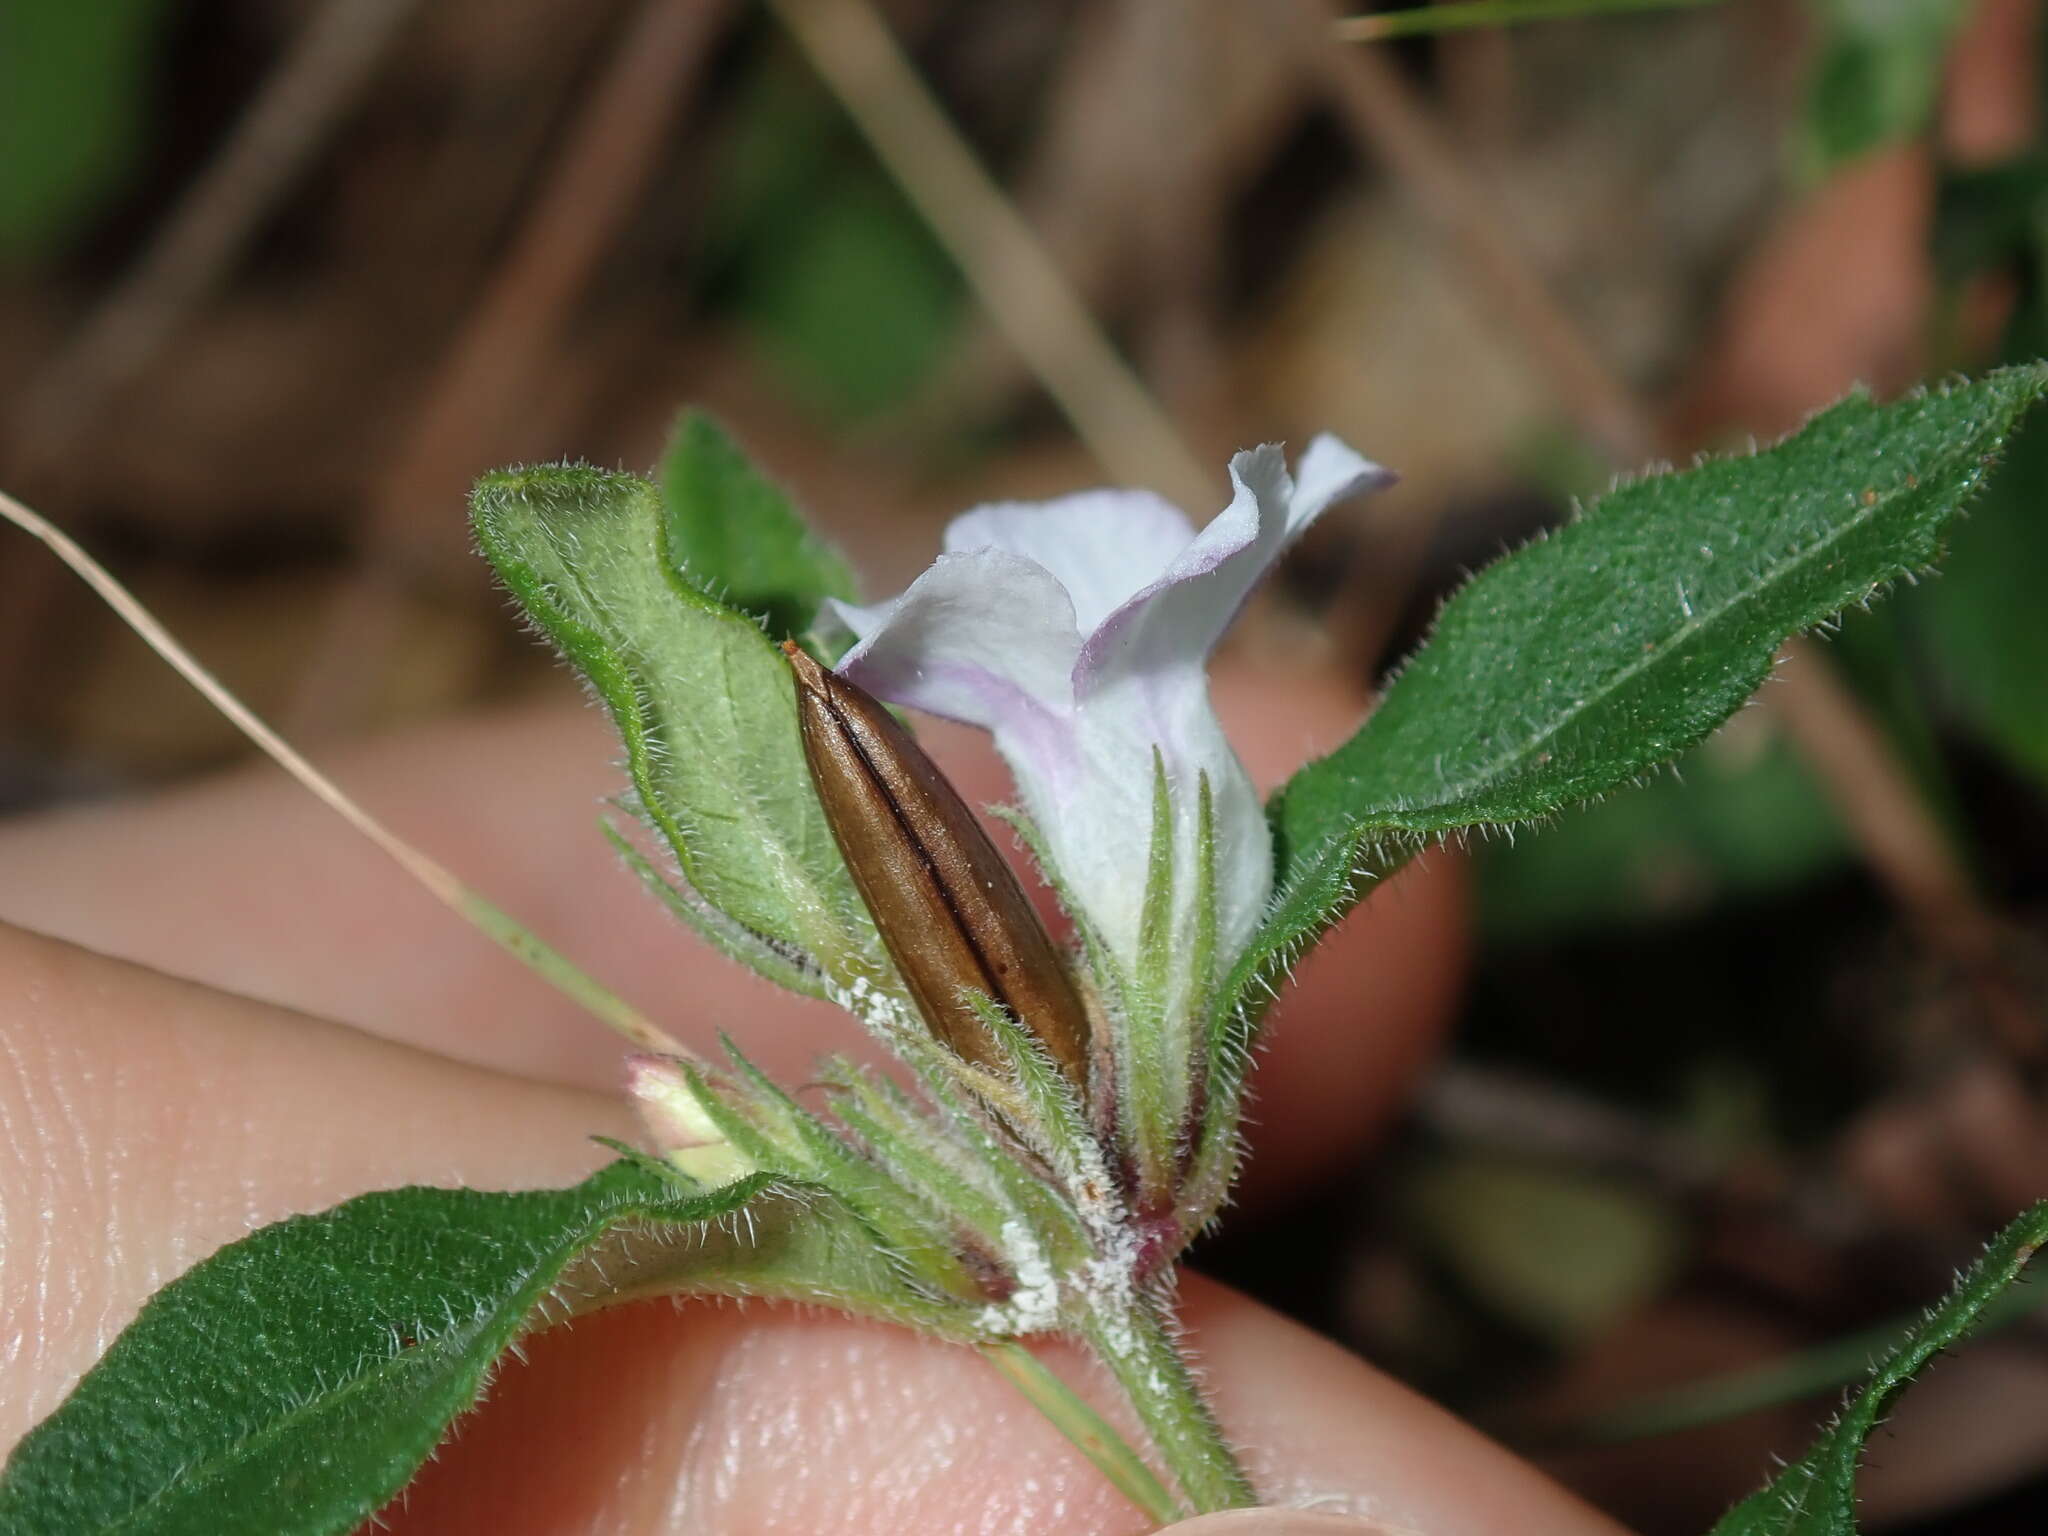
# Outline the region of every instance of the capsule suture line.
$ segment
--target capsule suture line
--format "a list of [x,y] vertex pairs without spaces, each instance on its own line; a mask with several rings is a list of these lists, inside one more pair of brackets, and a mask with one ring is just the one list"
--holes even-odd
[[977,1065],[1001,1069],[1000,1053],[967,996],[977,992],[1002,1006],[1044,1048],[1078,1090],[1088,1092],[1089,1030],[1087,1009],[1061,955],[1012,869],[942,772],[878,701],[789,642],[784,645],[798,684],[799,724],[808,763],[830,827],[887,948],[937,1038]]

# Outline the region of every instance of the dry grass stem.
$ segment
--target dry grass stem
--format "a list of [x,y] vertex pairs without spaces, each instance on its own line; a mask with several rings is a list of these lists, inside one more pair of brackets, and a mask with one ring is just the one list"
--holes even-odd
[[1384,161],[1417,202],[1445,229],[1473,287],[1522,342],[1584,434],[1616,464],[1634,466],[1656,456],[1659,439],[1653,420],[1606,364],[1527,259],[1488,190],[1467,172],[1452,141],[1393,63],[1372,50],[1345,47],[1331,40],[1332,16],[1324,0],[1289,0],[1296,36],[1306,64],[1322,84],[1343,123],[1366,156]]
[[307,23],[282,63],[273,71],[216,156],[161,228],[145,253],[48,368],[12,437],[46,463],[68,451],[109,397],[148,368],[188,315],[217,287],[276,204],[293,185],[361,94],[388,46],[417,5],[417,0],[326,0]]
[[295,732],[335,730],[362,720],[391,664],[403,622],[405,573],[444,554],[449,564],[468,555],[466,527],[450,510],[460,505],[471,479],[494,462],[506,424],[533,392],[598,264],[640,202],[668,136],[689,97],[690,84],[732,9],[729,0],[645,0],[593,87],[502,265],[450,347],[400,450],[373,491],[360,568],[336,598],[290,714]]
[[192,655],[112,574],[58,527],[5,492],[0,492],[0,516],[40,540],[91,588],[126,625],[267,756],[449,908],[509,950],[640,1048],[681,1056],[683,1048],[656,1025],[530,935],[435,860],[401,838],[353,800],[249,708]]
[[1110,478],[1126,484],[1154,486],[1170,499],[1196,509],[1213,502],[1218,488],[1188,449],[1178,430],[1103,332],[1036,236],[948,118],[867,0],[768,0],[960,269],[981,302],[1027,362]]

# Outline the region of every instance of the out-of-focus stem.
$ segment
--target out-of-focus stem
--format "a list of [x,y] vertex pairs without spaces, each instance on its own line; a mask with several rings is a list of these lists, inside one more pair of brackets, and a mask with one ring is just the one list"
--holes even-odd
[[363,719],[395,660],[404,620],[407,570],[434,567],[437,553],[468,557],[464,520],[428,515],[435,508],[458,504],[470,478],[496,458],[495,443],[558,351],[564,324],[625,220],[636,210],[687,98],[732,9],[731,0],[643,0],[589,93],[504,259],[453,341],[414,416],[408,437],[371,492],[362,562],[327,612],[316,648],[304,667],[286,725],[296,733],[339,731]]
[[1152,486],[1189,508],[1211,503],[1220,489],[1194,459],[1179,432],[1103,332],[1043,246],[941,108],[867,0],[768,0],[890,172],[960,267],[977,297],[1047,389],[1092,453],[1115,480]]
[[48,368],[13,436],[25,452],[48,456],[74,447],[107,397],[145,370],[243,252],[264,218],[297,180],[369,82],[391,42],[417,6],[417,0],[328,0],[315,10],[203,174],[195,181],[134,266]]
[[984,1355],[1043,1415],[1129,1498],[1155,1520],[1169,1523],[1183,1518],[1187,1512],[1171,1495],[1152,1470],[1104,1419],[1022,1344],[1013,1340],[981,1346]]
[[[1654,419],[1610,368],[1533,266],[1497,201],[1469,171],[1424,101],[1383,55],[1333,42],[1328,0],[1290,0],[1298,43],[1362,148],[1381,157],[1442,226],[1473,285],[1514,329],[1584,433],[1618,467],[1635,468],[1665,445]],[[1955,965],[2002,1042],[2030,1057],[2041,1053],[2040,1025],[2004,973],[1997,952],[1997,926],[1926,803],[1867,711],[1817,662],[1794,669],[1766,697],[1845,819],[1865,863],[1932,950]]]
[[1792,641],[1764,699],[1824,787],[1866,860],[1928,949],[1949,959],[1970,987],[1985,1019],[2003,1046],[2024,1059],[2040,1059],[2044,1047],[2039,1017],[2007,973],[2004,935],[1951,842],[1885,736],[1817,648],[1807,641]]
[[1480,28],[1501,27],[1545,20],[1586,18],[1700,6],[1716,0],[1469,0],[1465,3],[1439,4],[1339,18],[1333,24],[1334,35],[1345,41],[1370,42]]
[[1617,464],[1633,466],[1653,456],[1657,435],[1652,422],[1530,264],[1494,198],[1464,167],[1452,142],[1396,67],[1373,49],[1346,48],[1332,38],[1333,15],[1324,0],[1287,0],[1286,10],[1306,70],[1320,80],[1341,120],[1366,154],[1383,159],[1426,212],[1443,226],[1475,292],[1508,324],[1591,441]]

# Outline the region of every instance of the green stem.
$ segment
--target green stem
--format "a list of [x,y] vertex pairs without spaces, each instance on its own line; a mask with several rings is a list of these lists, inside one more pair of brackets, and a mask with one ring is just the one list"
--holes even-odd
[[1342,18],[1334,24],[1339,39],[1372,42],[1403,37],[1545,20],[1589,17],[1695,6],[1715,2],[1711,0],[1467,0],[1463,3],[1424,5],[1402,10]]
[[1162,1523],[1174,1523],[1188,1514],[1122,1436],[1048,1367],[1020,1343],[1009,1341],[981,1346],[983,1355],[1128,1498],[1151,1518]]
[[1197,1515],[1251,1506],[1257,1497],[1200,1391],[1174,1337],[1165,1306],[1142,1296],[1124,1310],[1095,1312],[1084,1325],[1084,1337],[1124,1391],[1152,1438],[1159,1459],[1174,1476],[1186,1501]]

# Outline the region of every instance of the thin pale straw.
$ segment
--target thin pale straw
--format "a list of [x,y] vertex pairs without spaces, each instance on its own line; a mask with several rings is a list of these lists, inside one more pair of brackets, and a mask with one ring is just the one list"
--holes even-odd
[[122,584],[63,531],[4,491],[0,491],[0,515],[35,537],[93,589],[118,617],[256,746],[443,903],[503,947],[565,995],[642,1049],[672,1055],[689,1055],[683,1047],[639,1011],[578,968],[433,859],[406,842],[352,800],[202,666]]

